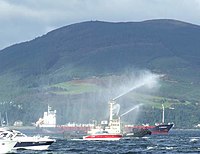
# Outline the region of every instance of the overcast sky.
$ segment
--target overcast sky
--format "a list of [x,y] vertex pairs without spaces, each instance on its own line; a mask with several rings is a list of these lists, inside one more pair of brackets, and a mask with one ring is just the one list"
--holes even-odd
[[18,43],[25,41],[31,40],[39,36],[43,35],[52,30],[64,26],[74,23],[91,20],[109,21],[113,22],[124,21],[140,21],[152,19],[161,19],[165,18],[170,19],[175,19],[195,24],[200,25],[200,0],[0,0],[0,49],[2,49],[13,44]]

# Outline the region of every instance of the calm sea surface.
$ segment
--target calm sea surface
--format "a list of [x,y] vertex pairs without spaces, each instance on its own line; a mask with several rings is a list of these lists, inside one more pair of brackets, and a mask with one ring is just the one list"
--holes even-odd
[[18,153],[37,153],[50,154],[73,153],[128,153],[200,153],[200,130],[171,130],[169,134],[167,135],[153,135],[142,138],[137,138],[129,140],[109,141],[93,141],[73,140],[69,140],[61,138],[56,139],[57,141],[50,146],[48,150],[44,151],[40,151],[22,150],[15,152]]

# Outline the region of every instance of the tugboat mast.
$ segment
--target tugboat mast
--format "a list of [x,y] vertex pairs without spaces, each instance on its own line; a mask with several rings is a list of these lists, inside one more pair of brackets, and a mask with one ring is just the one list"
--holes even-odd
[[109,113],[110,111],[109,116],[109,120],[112,121],[113,119],[113,106],[116,102],[114,100],[110,100],[112,101],[109,101]]

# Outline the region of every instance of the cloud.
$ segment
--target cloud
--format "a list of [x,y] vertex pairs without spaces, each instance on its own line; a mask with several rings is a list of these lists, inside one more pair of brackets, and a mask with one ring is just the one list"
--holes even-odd
[[41,0],[22,0],[18,1],[14,0],[1,0],[0,3],[0,35],[0,49],[15,43],[33,39],[48,32],[48,31],[67,25],[74,23],[90,20],[98,20],[115,22],[124,21],[141,21],[150,19],[154,19],[167,18],[180,20],[200,25],[200,0],[178,0],[174,1],[170,0],[66,0]]

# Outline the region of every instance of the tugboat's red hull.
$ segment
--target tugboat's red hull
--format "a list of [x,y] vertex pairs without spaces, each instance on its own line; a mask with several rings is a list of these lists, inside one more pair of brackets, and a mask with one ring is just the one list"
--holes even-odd
[[94,134],[96,135],[92,135],[84,136],[83,139],[86,140],[118,140],[122,138],[122,135],[120,134]]

